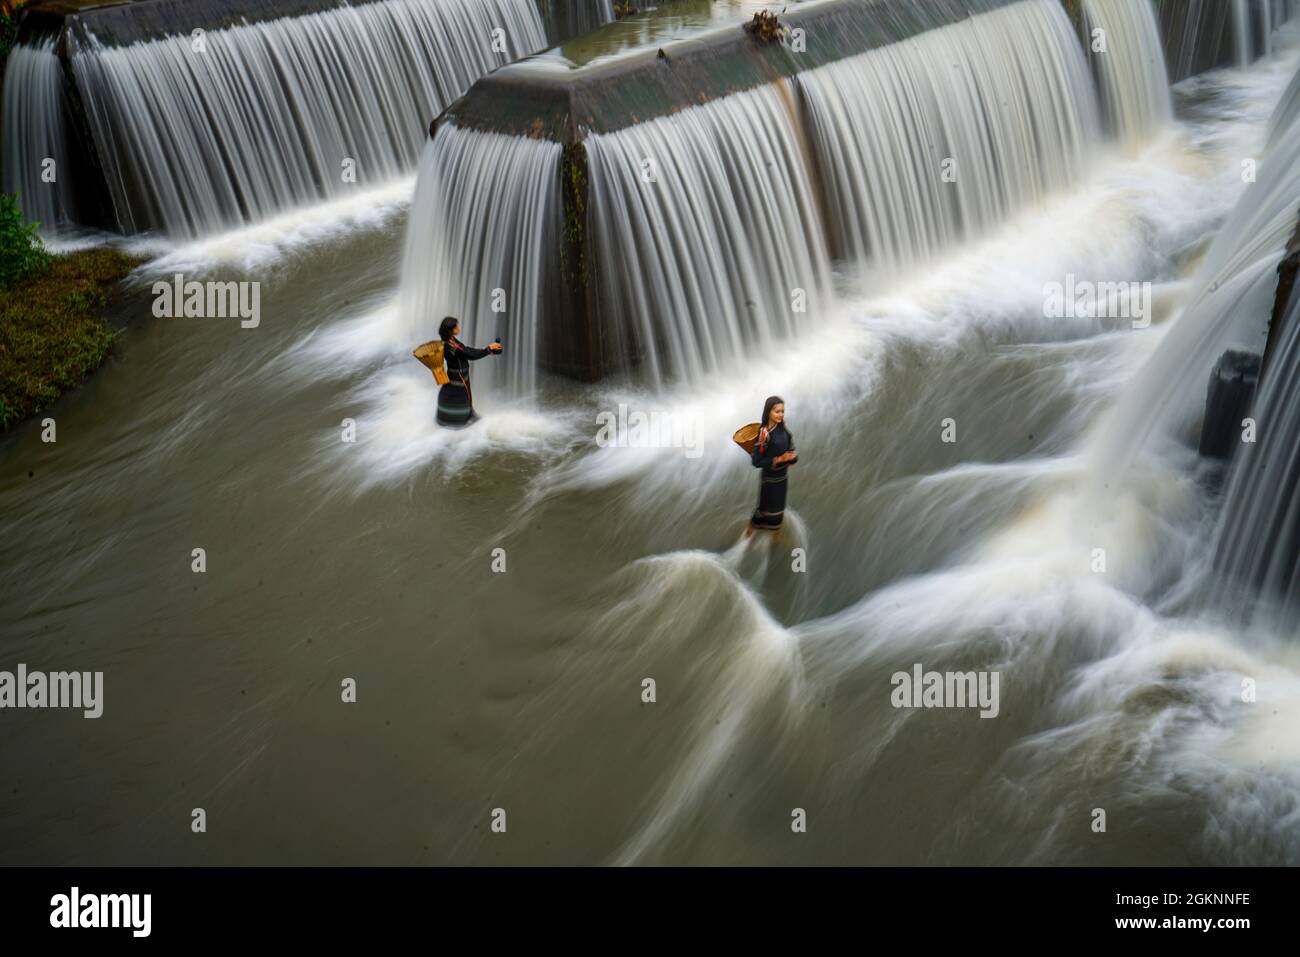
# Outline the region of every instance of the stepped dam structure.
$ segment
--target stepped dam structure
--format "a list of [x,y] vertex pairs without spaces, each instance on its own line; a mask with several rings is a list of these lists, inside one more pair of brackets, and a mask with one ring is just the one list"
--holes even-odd
[[[859,280],[916,267],[1078,180],[1105,141],[1136,145],[1170,117],[1168,80],[1232,60],[1219,48],[1225,45],[1246,61],[1266,54],[1272,30],[1294,12],[1292,3],[1155,4],[1149,0],[926,0],[827,0],[793,6],[781,15],[779,36],[766,39],[729,25],[598,57],[574,57],[561,49],[526,59],[484,77],[433,122],[421,166],[407,249],[404,313],[486,316],[493,291],[503,289],[517,306],[510,327],[523,344],[512,360],[583,380],[638,367],[657,382],[692,375],[792,332],[831,301],[836,264],[850,263]],[[1166,68],[1166,48],[1178,66]]]

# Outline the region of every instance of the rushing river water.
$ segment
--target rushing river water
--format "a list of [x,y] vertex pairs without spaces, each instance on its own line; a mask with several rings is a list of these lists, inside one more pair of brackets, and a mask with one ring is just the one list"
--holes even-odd
[[[1100,504],[1092,494],[1086,445],[1167,333],[1199,254],[1242,193],[1240,158],[1256,155],[1298,58],[1280,50],[1272,60],[1191,80],[1174,93],[1175,120],[1097,157],[1081,180],[927,266],[899,271],[864,297],[850,272],[835,276],[840,295],[766,362],[737,359],[687,386],[582,385],[540,376],[533,400],[478,389],[482,424],[460,433],[433,426],[434,382],[413,359],[396,295],[411,181],[184,246],[156,245],[112,317],[125,328],[117,354],[87,385],[55,406],[56,444],[32,421],[0,445],[5,666],[104,671],[104,717],[90,722],[69,712],[9,711],[1,743],[0,842],[5,863],[1300,863],[1300,650],[1283,636],[1227,625],[1189,599],[1206,579],[1218,473],[1180,445],[1149,450]],[[783,539],[743,539],[756,476],[729,439],[773,391],[782,393],[801,453]],[[1043,283],[1068,275],[1154,278],[1155,325],[1043,317]],[[892,708],[890,676],[919,664],[927,669],[1000,672],[1000,715]],[[261,321],[152,318],[152,282],[175,275],[261,282]],[[597,448],[597,414],[623,405],[677,416],[694,448]],[[1105,574],[1093,570],[1090,548],[1104,539],[1115,557]],[[1258,681],[1259,704],[1240,703],[1242,677]],[[191,833],[192,809],[206,809],[208,833]],[[807,834],[791,833],[793,808],[808,812]],[[806,549],[807,572],[791,572],[791,548]],[[491,832],[494,808],[509,815],[506,835]],[[340,701],[345,678],[357,681],[356,704]],[[207,572],[191,571],[193,549],[206,550]],[[642,702],[643,679],[656,680],[657,702]],[[1107,832],[1093,832],[1094,808],[1107,810]],[[955,419],[957,442],[942,441],[943,419]]]

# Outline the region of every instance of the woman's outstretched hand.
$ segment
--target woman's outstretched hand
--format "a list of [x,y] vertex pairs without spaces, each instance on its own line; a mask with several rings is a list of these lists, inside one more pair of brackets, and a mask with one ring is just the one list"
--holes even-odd
[[493,342],[488,344],[488,350],[491,352],[498,353],[502,352],[503,348],[502,344],[497,342]]

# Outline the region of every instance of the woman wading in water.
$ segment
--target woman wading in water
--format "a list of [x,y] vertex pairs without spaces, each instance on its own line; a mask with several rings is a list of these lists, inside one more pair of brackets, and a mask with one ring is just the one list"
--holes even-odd
[[751,457],[753,466],[762,469],[758,505],[751,518],[748,534],[752,534],[753,529],[779,530],[783,521],[788,485],[787,467],[798,460],[792,435],[784,424],[784,400],[775,395],[766,400],[761,421],[761,426]]
[[485,349],[478,349],[465,345],[457,337],[461,329],[455,317],[446,317],[440,325],[439,334],[444,344],[444,355],[449,382],[441,386],[438,396],[436,420],[441,426],[460,427],[470,424],[478,417],[473,408],[472,392],[469,379],[469,362],[502,352],[500,341],[492,343]]

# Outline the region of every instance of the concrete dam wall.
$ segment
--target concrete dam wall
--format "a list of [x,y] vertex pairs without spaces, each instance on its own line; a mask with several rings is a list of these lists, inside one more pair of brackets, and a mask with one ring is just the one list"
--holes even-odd
[[[538,364],[562,375],[591,380],[634,366],[648,366],[652,376],[685,376],[798,328],[802,315],[827,299],[833,262],[851,259],[869,270],[905,268],[972,236],[1080,176],[1099,139],[1139,139],[1169,116],[1167,49],[1172,42],[1183,73],[1218,64],[1222,42],[1236,49],[1232,3],[1154,4],[1144,0],[926,0],[831,0],[792,7],[780,16],[781,35],[766,40],[734,25],[581,63],[535,56],[486,75],[430,125],[407,260],[427,278],[426,288],[406,290],[411,307],[475,317],[493,290],[513,284],[514,301],[526,301]],[[528,225],[548,234],[459,238],[447,195],[466,191],[475,136],[492,138],[496,156],[513,140],[554,146],[528,149],[546,165],[552,197]],[[530,272],[501,279],[497,265],[446,251],[468,245],[482,249],[527,247]],[[475,201],[494,212],[475,221],[508,232],[519,224],[487,193]],[[1081,41],[1104,29],[1117,57],[1098,57]],[[874,191],[914,196],[915,208],[903,212],[876,201]],[[962,173],[954,184],[941,180],[946,160]],[[445,249],[430,233],[450,230]]]

